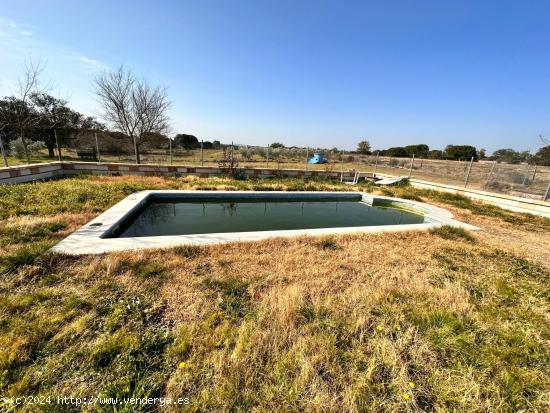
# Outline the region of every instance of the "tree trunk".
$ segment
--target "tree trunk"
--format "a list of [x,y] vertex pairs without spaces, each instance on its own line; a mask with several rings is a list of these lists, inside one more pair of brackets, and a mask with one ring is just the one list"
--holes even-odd
[[27,144],[25,136],[25,132],[24,128],[21,128],[20,131],[20,135],[24,149],[25,154],[28,165],[29,164],[31,163],[30,158],[29,152],[28,151]]
[[47,143],[48,157],[50,158],[54,158],[55,156],[54,148],[54,144],[48,141]]

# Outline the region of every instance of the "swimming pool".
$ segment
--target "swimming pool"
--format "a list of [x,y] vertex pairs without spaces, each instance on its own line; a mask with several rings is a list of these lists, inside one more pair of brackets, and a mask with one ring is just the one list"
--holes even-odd
[[357,192],[278,192],[210,191],[142,191],[131,195],[55,246],[54,251],[72,254],[84,254],[147,248],[159,248],[185,244],[203,244],[266,239],[271,237],[363,232],[400,231],[429,228],[445,224],[475,228],[454,220],[448,211],[424,203]]

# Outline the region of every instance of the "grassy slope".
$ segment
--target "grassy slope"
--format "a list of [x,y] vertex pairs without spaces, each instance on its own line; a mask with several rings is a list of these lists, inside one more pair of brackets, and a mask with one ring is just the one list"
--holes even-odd
[[114,178],[96,177],[0,187],[0,390],[3,396],[31,394],[59,395],[178,396],[191,398],[190,409],[218,411],[274,410],[297,411],[441,410],[486,411],[548,410],[550,403],[549,251],[550,221],[509,212],[468,201],[461,197],[403,188],[387,189],[384,193],[434,202],[450,209],[460,218],[485,229],[475,234],[445,228],[431,233],[384,234],[271,240],[257,243],[116,254],[75,258],[47,254],[50,245],[133,191],[149,188],[347,190],[348,186],[313,180],[234,181],[219,179]]

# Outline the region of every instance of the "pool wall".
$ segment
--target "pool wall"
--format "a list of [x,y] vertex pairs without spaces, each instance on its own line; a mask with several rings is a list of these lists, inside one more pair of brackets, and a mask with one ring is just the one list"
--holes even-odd
[[[277,191],[263,192],[241,191],[211,191],[149,190],[134,193],[112,207],[53,247],[54,252],[74,255],[87,254],[97,254],[115,251],[132,250],[148,248],[166,248],[186,244],[198,245],[223,243],[238,241],[255,241],[276,237],[291,237],[303,235],[318,236],[336,234],[391,232],[418,230],[425,230],[444,225],[449,225],[474,230],[479,228],[454,220],[450,212],[428,204],[407,200],[373,195],[360,192],[311,192],[303,191],[297,192]],[[405,208],[409,211],[423,214],[427,222],[420,224],[390,225],[355,227],[304,229],[293,230],[217,233],[142,237],[107,238],[116,232],[122,223],[145,205],[150,197],[175,199],[179,198],[192,199],[256,199],[260,200],[281,199],[295,200],[338,199],[362,200],[370,205],[384,203]]]

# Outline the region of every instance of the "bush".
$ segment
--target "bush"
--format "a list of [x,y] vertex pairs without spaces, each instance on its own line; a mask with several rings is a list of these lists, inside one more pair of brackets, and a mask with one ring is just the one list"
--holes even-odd
[[[11,142],[10,147],[10,153],[14,155],[17,159],[21,159],[26,158],[24,145],[22,139],[18,138]],[[34,156],[39,155],[40,151],[46,148],[45,142],[39,141],[35,141],[27,144],[27,148],[29,155]]]

